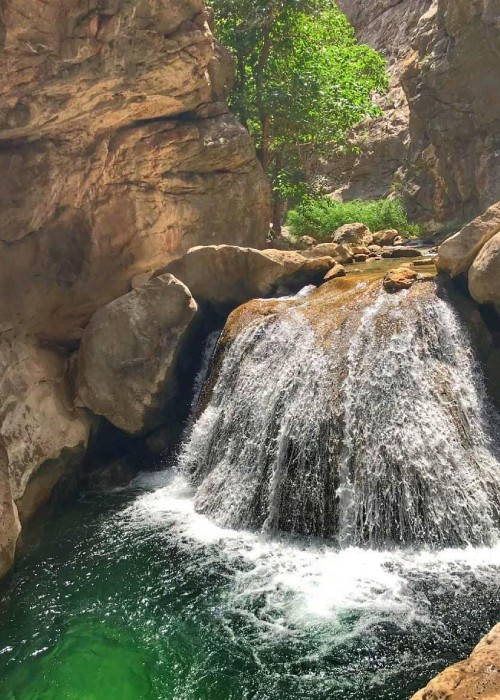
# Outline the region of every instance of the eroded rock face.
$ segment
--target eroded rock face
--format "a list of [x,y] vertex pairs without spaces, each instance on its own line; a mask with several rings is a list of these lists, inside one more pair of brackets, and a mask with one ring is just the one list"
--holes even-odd
[[8,471],[8,458],[2,446],[0,444],[0,577],[6,574],[12,565],[15,554],[17,540],[19,536],[21,528],[16,507],[13,500],[11,486]]
[[388,196],[403,179],[410,146],[409,122],[410,110],[401,82],[401,76],[406,62],[412,51],[412,42],[416,34],[419,20],[432,4],[432,0],[351,0],[339,0],[338,5],[355,27],[360,41],[368,44],[380,52],[387,60],[390,79],[390,88],[388,94],[379,99],[379,103],[383,111],[383,117],[367,120],[352,134],[352,143],[360,149],[336,153],[332,158],[311,164],[313,174],[320,177],[339,199],[368,199]]
[[[32,339],[3,334],[0,346],[0,432],[7,462],[12,496],[28,519],[34,508],[22,506],[23,499],[40,469],[45,465],[47,469],[39,486],[37,499],[40,504],[47,500],[55,484],[65,471],[71,456],[82,457],[86,448],[91,422],[90,416],[85,412],[75,408],[67,377],[67,359],[58,352],[42,347]],[[27,498],[33,502],[33,494]]]
[[297,252],[269,249],[262,251],[249,248],[222,245],[216,246],[196,247],[187,252],[183,257],[170,263],[162,272],[170,273],[186,284],[197,301],[208,303],[216,307],[233,308],[253,298],[268,296],[279,288],[288,286],[298,290],[302,286],[321,283],[325,275],[335,265],[335,259],[327,256],[308,258]]
[[175,393],[177,361],[197,312],[197,305],[186,286],[167,273],[153,279],[101,309],[94,315],[83,336],[78,359],[77,390],[77,402],[89,408],[96,414],[104,416],[117,427],[131,434],[139,434],[156,427],[167,418],[164,414]]
[[470,292],[473,298],[480,304],[493,304],[496,308],[498,313],[500,313],[500,231],[485,244],[478,255],[475,259],[469,271],[468,279]]
[[412,700],[469,700],[483,698],[488,698],[492,699],[500,697],[500,625],[497,625],[478,645],[467,660],[451,666],[430,682],[427,687],[413,696]]
[[414,215],[425,221],[467,220],[500,199],[500,93],[496,87],[500,66],[499,4],[497,0],[375,0],[340,0],[339,5],[353,23],[360,39],[382,52],[388,58],[391,87],[388,95],[380,101],[385,116],[363,123],[353,136],[353,141],[360,149],[360,153],[349,153],[313,167],[313,173],[325,177],[330,188],[341,199],[384,197],[394,191],[404,194]]
[[500,202],[491,207],[484,213],[465,226],[456,234],[445,241],[439,248],[439,256],[437,262],[438,268],[450,273],[454,277],[468,272],[475,259],[485,244],[500,232]]
[[414,166],[410,178],[414,187],[414,202],[424,211],[432,212],[438,219],[468,219],[500,199],[500,158],[499,154],[500,94],[495,87],[500,69],[500,8],[498,0],[434,0],[430,12],[421,20],[415,43],[415,52],[408,61],[401,81],[411,104],[411,132],[412,142],[410,158]]
[[268,227],[267,188],[249,136],[223,103],[232,72],[226,54],[215,48],[202,0],[177,0],[173,4],[147,0],[139,6],[131,0],[97,3],[26,0],[22,3],[7,0],[3,14],[3,50],[0,54],[0,138],[1,142],[0,225],[0,329],[21,322],[32,332],[56,340],[78,339],[95,310],[128,291],[131,277],[144,270],[161,266],[196,244],[217,242],[263,246]]

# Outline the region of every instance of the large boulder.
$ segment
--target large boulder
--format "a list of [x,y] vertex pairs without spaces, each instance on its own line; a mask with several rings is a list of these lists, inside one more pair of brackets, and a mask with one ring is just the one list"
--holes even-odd
[[361,223],[355,223],[342,226],[336,230],[332,237],[332,242],[342,245],[370,245],[373,241],[373,235],[368,227]]
[[495,236],[500,232],[500,202],[487,209],[486,212],[465,226],[456,234],[448,239],[439,247],[437,263],[438,268],[448,272],[454,277],[467,272],[481,249]]
[[104,416],[115,426],[130,434],[140,434],[153,429],[166,419],[166,411],[175,398],[178,388],[176,384],[178,360],[197,314],[197,305],[186,286],[172,275],[166,274],[154,278],[126,295],[110,303],[95,314],[85,331],[79,351],[77,376],[77,402],[89,408],[96,414]]
[[326,273],[335,265],[335,260],[329,256],[306,258],[302,253],[270,249],[261,251],[233,246],[223,245],[219,246],[203,246],[192,248],[181,258],[169,264],[160,273],[170,273],[185,283],[197,301],[211,304],[217,307],[233,308],[253,298],[268,296],[280,288],[287,287],[297,289],[308,284],[320,284]]
[[96,309],[129,291],[133,275],[165,264],[195,245],[215,242],[264,247],[269,224],[268,187],[247,132],[230,113],[224,100],[232,81],[232,58],[215,44],[203,0],[142,1],[139,9],[135,0],[103,1],[5,0],[0,21],[0,170],[5,176],[0,179],[0,330],[21,323],[31,332],[53,341],[77,340]]
[[479,700],[480,698],[494,700],[500,696],[500,625],[496,625],[490,632],[475,648],[469,658],[448,668],[431,681],[426,688],[414,695],[412,700]]
[[343,265],[339,264],[340,263],[336,263],[325,276],[324,279],[325,283],[341,277],[345,277],[347,274],[346,270]]
[[342,245],[331,242],[329,243],[324,243],[316,245],[305,251],[301,251],[301,255],[308,258],[331,257],[337,262],[341,264],[346,264],[352,262],[354,254],[350,246],[346,245]]
[[402,266],[387,272],[383,280],[383,286],[386,291],[390,293],[394,293],[403,290],[408,289],[418,280],[418,273],[410,268]]
[[500,231],[485,244],[471,265],[468,276],[469,289],[472,296],[478,303],[485,304],[494,304],[500,313]]
[[325,243],[317,244],[306,250],[301,251],[301,255],[305,257],[310,258],[329,257],[336,258],[338,254],[340,246],[335,243],[331,242],[329,243]]
[[390,246],[394,245],[395,240],[399,238],[400,236],[399,232],[395,229],[386,229],[384,230],[378,231],[373,234],[373,240],[374,244],[381,246]]

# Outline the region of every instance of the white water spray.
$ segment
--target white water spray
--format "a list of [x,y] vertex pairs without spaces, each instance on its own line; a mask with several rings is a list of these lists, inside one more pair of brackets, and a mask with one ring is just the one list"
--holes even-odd
[[[269,318],[257,315],[240,331],[225,352],[208,405],[198,419],[181,453],[180,466],[198,487],[195,506],[221,526],[301,533],[333,538],[343,546],[425,543],[433,545],[490,544],[496,540],[500,509],[500,467],[496,437],[498,429],[467,334],[449,303],[436,295],[432,284],[396,296],[349,291],[356,296],[357,313],[335,326],[327,344],[318,338],[318,327],[308,321],[307,306],[321,290]],[[341,311],[334,306],[324,309],[325,318]]]

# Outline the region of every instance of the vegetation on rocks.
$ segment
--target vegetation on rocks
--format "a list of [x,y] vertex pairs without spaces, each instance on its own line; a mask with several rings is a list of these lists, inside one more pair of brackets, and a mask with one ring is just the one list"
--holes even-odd
[[346,224],[360,223],[365,224],[371,231],[378,231],[386,229],[397,229],[402,236],[416,234],[420,231],[415,224],[410,223],[402,201],[398,199],[384,200],[355,200],[348,202],[337,202],[327,197],[315,198],[308,197],[297,208],[289,212],[287,222],[294,237],[312,236],[318,240],[328,240],[338,228]]
[[352,27],[344,14],[329,0],[212,0],[219,39],[233,52],[236,63],[236,82],[229,104],[253,136],[264,171],[270,176],[273,188],[273,228],[279,231],[286,199],[305,190],[301,164],[301,150],[306,146],[309,151],[345,141],[348,132],[363,119],[381,112],[373,100],[374,93],[384,91],[387,86],[385,62],[377,52],[365,45],[358,44]]

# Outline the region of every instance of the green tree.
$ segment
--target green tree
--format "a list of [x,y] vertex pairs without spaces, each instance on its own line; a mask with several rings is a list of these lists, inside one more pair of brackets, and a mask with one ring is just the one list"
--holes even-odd
[[304,188],[304,177],[301,173],[301,148],[322,149],[345,141],[347,133],[365,117],[376,115],[379,111],[372,99],[374,92],[383,92],[387,86],[385,63],[378,53],[366,46],[357,44],[353,28],[332,0],[212,0],[218,37],[233,53],[236,64],[236,83],[229,103],[253,137],[261,163],[273,186],[273,229],[280,230],[284,199]]

